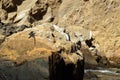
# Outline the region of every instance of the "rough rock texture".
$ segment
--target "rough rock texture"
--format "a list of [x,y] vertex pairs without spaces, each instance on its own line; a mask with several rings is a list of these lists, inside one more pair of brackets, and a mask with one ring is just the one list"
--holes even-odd
[[[59,12],[59,24],[63,25],[63,24],[65,25],[69,24],[74,25],[74,24],[79,25],[82,27],[84,27],[93,31],[93,34],[95,38],[95,43],[101,53],[100,55],[107,56],[108,58],[117,57],[119,55],[120,41],[120,33],[119,16],[120,10],[119,12],[120,6],[119,4],[120,2],[119,0],[87,0],[89,1],[81,0],[74,0],[76,1],[70,0],[63,0],[63,2],[60,7]],[[112,59],[113,60],[116,58]]]
[[2,5],[2,9],[4,9],[8,12],[12,12],[17,10],[17,6],[15,2],[15,0],[1,0]]
[[[67,46],[71,46],[73,44],[82,44],[81,50],[83,54],[85,57],[85,63],[96,65],[96,64],[101,63],[105,65],[108,65],[108,60],[112,63],[114,64],[119,63],[120,59],[120,26],[119,21],[120,23],[120,10],[119,12],[120,6],[120,0],[31,0],[0,0],[0,22],[1,20],[0,26],[0,57],[3,59],[11,60],[17,64],[19,65],[20,64],[30,60],[34,58],[34,59],[39,57],[37,56],[47,56],[51,54],[51,51],[59,49],[59,47],[64,47],[67,49],[71,49],[71,48]],[[36,53],[46,53],[42,55]],[[49,23],[47,24],[42,24],[44,23]],[[80,41],[81,43],[78,42]],[[105,56],[103,57],[100,56]]]
[[83,56],[79,55],[75,53],[66,53],[60,52],[59,54],[59,51],[54,53],[49,57],[49,68],[50,80],[83,80],[84,72],[84,61]]
[[[38,27],[36,28],[27,29],[18,33],[14,34],[11,36],[6,38],[4,42],[1,46],[0,55],[0,63],[1,61],[0,68],[0,77],[1,75],[0,79],[3,80],[31,80],[29,79],[35,80],[39,80],[37,79],[43,80],[47,80],[49,79],[48,58],[51,54],[52,50],[53,50],[51,45],[53,45],[50,41],[43,39],[39,37],[39,30],[42,29]],[[35,32],[35,37],[30,35],[30,32],[33,31]]]
[[[80,79],[82,80],[84,71],[84,62],[83,60],[85,59],[85,67],[90,67],[90,65],[96,65],[98,64],[96,60],[98,55],[97,55],[97,51],[93,54],[97,56],[96,57],[94,57],[92,53],[89,49],[89,47],[87,43],[85,43],[85,41],[91,39],[91,35],[89,34],[92,32],[81,27],[80,29],[79,26],[71,26],[64,28],[59,27],[58,25],[54,25],[49,23],[45,23],[38,26],[33,26],[35,27],[25,29],[22,31],[15,33],[8,37],[7,36],[5,40],[2,44],[0,50],[0,56],[3,62],[5,60],[11,61],[15,64],[14,65],[18,67],[23,65],[30,61],[31,61],[38,58],[48,58],[49,55],[50,57],[52,52],[57,52],[59,53],[61,57],[63,57],[65,63],[69,65],[69,64],[73,64],[82,68],[78,68],[74,67],[75,71],[80,71],[80,72],[72,73],[78,76],[78,73],[80,73],[79,76],[81,77],[77,77],[73,75],[73,78],[77,80]],[[63,52],[59,51],[62,47],[63,48]],[[68,75],[66,75],[67,80],[68,79]],[[65,68],[68,65],[64,65]],[[81,64],[79,66],[79,63],[83,63]],[[72,74],[71,72],[70,76]],[[72,27],[77,27],[75,28]],[[84,55],[84,59],[83,58]],[[51,63],[50,65],[52,65]],[[74,70],[72,71],[74,72]],[[75,31],[77,32],[74,32]],[[58,60],[59,62],[59,59]]]
[[8,14],[5,10],[1,9],[0,10],[0,19],[2,20],[6,20],[8,18]]
[[[33,0],[32,2],[29,0],[18,0],[20,1],[12,0],[1,0],[0,4],[1,6],[0,12],[2,13],[0,17],[3,22],[7,23],[11,22],[16,24],[19,25],[23,25],[23,24],[27,25],[27,26],[32,24],[37,25],[41,23],[42,22],[51,22],[51,21],[57,24],[57,23],[63,27],[65,27],[69,25],[78,25],[87,29],[90,29],[93,33],[95,40],[94,42],[96,47],[98,48],[101,53],[100,54],[100,55],[108,57],[110,60],[114,60],[111,58],[118,57],[120,45],[120,38],[119,15],[119,10],[120,6],[119,5],[120,1],[118,0],[73,0]],[[38,24],[35,23],[38,22]]]
[[5,38],[5,36],[4,35],[0,35],[0,44],[2,44],[4,42]]
[[[14,34],[6,39],[4,43],[1,45],[3,47],[0,49],[0,53],[2,58],[6,57],[6,59],[14,60],[27,56],[31,56],[35,54],[36,56],[39,55],[40,55],[40,53],[36,55],[36,53],[40,51],[40,52],[43,51],[44,53],[44,50],[48,49],[48,53],[50,52],[52,48],[51,47],[52,44],[51,43],[50,44],[48,40],[40,39],[39,34],[39,28],[36,28],[32,29],[27,29],[24,31]],[[30,37],[29,33],[32,31],[36,32],[35,33],[35,39],[34,37],[28,38]]]
[[5,61],[1,62],[0,67],[0,80],[32,80],[30,79],[35,80],[40,80],[38,79],[43,80],[48,80],[49,76],[48,68],[49,66],[48,67],[48,62],[47,58],[38,58],[34,59],[30,61],[24,63],[20,65],[19,66],[14,63],[15,62],[9,61]]

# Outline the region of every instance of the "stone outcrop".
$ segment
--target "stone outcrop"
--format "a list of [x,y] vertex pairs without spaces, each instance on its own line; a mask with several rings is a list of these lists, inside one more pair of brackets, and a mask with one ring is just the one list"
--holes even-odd
[[[118,61],[119,50],[120,46],[119,47],[120,41],[120,34],[119,36],[120,26],[119,28],[120,24],[119,23],[120,19],[118,18],[120,15],[118,15],[120,12],[119,13],[120,5],[119,6],[120,1],[118,0],[97,0],[80,0],[63,0],[63,1],[59,9],[59,25],[80,25],[82,27],[89,29],[93,31],[93,35],[95,39],[95,41],[94,42],[96,47],[98,47],[99,51],[101,51],[100,55],[105,56],[111,61],[114,61],[116,57]],[[111,58],[113,57],[114,59]]]
[[49,65],[48,67],[48,62],[47,58],[37,58],[32,60],[22,63],[24,64],[18,65],[17,65],[12,61],[2,61],[0,65],[0,70],[1,68],[0,73],[0,79],[3,80],[28,80],[32,79],[35,80],[33,79],[40,80],[38,79],[43,80],[50,80],[48,79],[49,77],[49,73],[48,69]]
[[[79,60],[78,58],[76,62],[72,62],[72,60],[76,60],[74,59],[78,57],[73,57],[72,55],[70,56],[66,56],[68,55],[64,56],[57,53],[54,53],[50,56],[49,61],[49,68],[50,76],[50,80],[62,80],[60,79],[65,80],[69,80],[67,79],[72,80],[83,80],[84,70],[84,63],[83,59],[80,59],[79,57]],[[72,54],[77,56],[80,57],[78,55],[74,54]]]
[[64,50],[64,48],[62,48],[58,51],[57,52],[53,52],[51,56],[49,58],[49,68],[50,80],[83,80],[84,72],[84,61],[83,56],[81,52],[79,50],[75,49],[75,46],[69,46],[73,48],[71,48],[70,52],[69,50]]
[[[97,65],[97,63],[96,59],[91,53],[89,49],[89,48],[85,42],[85,40],[90,38],[90,34],[89,36],[90,31],[83,28],[80,28],[76,26],[77,27],[73,29],[77,32],[75,32],[70,29],[74,27],[72,26],[66,28],[62,28],[57,25],[49,24],[51,23],[47,23],[45,24],[44,24],[30,28],[24,29],[24,30],[13,34],[8,37],[7,36],[5,40],[2,44],[0,50],[0,56],[3,62],[5,61],[3,60],[11,61],[14,66],[17,67],[24,66],[22,65],[26,64],[31,61],[35,60],[39,58],[43,58],[48,61],[48,56],[49,58],[49,65],[50,79],[59,79],[59,75],[60,76],[64,76],[60,78],[61,79],[65,80],[63,79],[80,80],[78,79],[82,80],[83,78],[84,72],[84,62],[93,65]],[[63,72],[58,73],[60,68],[60,71],[65,71],[66,75],[62,75],[59,73],[65,73]],[[58,77],[54,77],[54,75],[57,75]],[[86,34],[83,33],[86,31]],[[82,47],[82,46],[86,46],[87,47]],[[86,67],[88,65],[86,64],[85,64]],[[60,65],[61,67],[57,66]],[[56,70],[53,69],[55,68]],[[9,74],[11,73],[10,71]],[[23,67],[22,69],[24,69]],[[68,76],[67,74],[68,72]],[[21,80],[21,78],[19,79]],[[26,79],[25,77],[24,79]],[[34,79],[36,79],[35,77]],[[83,57],[84,56],[86,57]],[[19,68],[18,69],[19,71]],[[54,72],[55,71],[57,72]],[[72,77],[69,77],[70,76]]]
[[[49,78],[49,73],[48,58],[51,54],[52,50],[53,50],[51,45],[54,45],[48,41],[48,40],[40,38],[39,29],[40,29],[38,26],[37,28],[25,29],[25,30],[18,33],[16,33],[6,38],[4,42],[1,46],[0,55],[0,79],[3,80],[28,80],[33,79],[39,80],[37,79],[44,80],[48,80]],[[35,33],[35,40],[33,36],[31,38],[29,34],[32,31],[36,32]]]
[[[120,22],[119,16],[120,10],[119,12],[120,7],[119,2],[120,4],[120,0],[31,0],[0,0],[0,58],[7,60],[5,59],[12,61],[16,64],[16,66],[22,65],[28,61],[35,59],[39,57],[46,57],[50,56],[52,52],[58,51],[59,47],[63,47],[68,50],[72,50],[70,46],[73,44],[80,44],[79,46],[80,50],[84,56],[85,60],[85,68],[87,63],[88,64],[96,65],[100,64],[105,65],[109,65],[109,62],[113,64],[119,64],[120,58],[120,54],[119,56],[120,50],[120,29],[119,25],[120,26],[119,22]],[[59,55],[60,57],[65,57],[60,54]],[[66,58],[70,55],[66,54],[68,56]],[[73,58],[72,55],[71,58]],[[89,67],[88,65],[86,66]],[[64,62],[64,58],[63,59]]]
[[1,1],[2,5],[2,9],[6,10],[8,12],[12,12],[17,10],[17,6],[15,2],[15,0],[3,0]]
[[[37,54],[34,52],[38,52],[40,51],[41,53],[41,49],[44,53],[44,50],[47,50],[47,48],[49,53],[52,49],[52,46],[50,45],[52,45],[49,41],[45,39],[42,39],[38,36],[40,36],[39,31],[40,28],[38,27],[39,28],[35,28],[27,29],[18,33],[16,33],[11,36],[6,38],[4,42],[1,46],[0,53],[1,57],[9,60],[16,60],[23,57],[32,55]],[[28,34],[32,31],[36,32],[35,33],[35,40],[33,37],[29,38],[30,35]],[[40,55],[39,53],[35,56]],[[28,43],[30,44],[27,44]]]
[[[31,1],[29,0],[18,0],[20,1],[12,0],[2,0],[0,5],[1,7],[0,12],[2,13],[0,17],[3,22],[8,23],[13,23],[19,25],[24,25],[22,24],[29,26],[33,23],[33,24],[37,25],[36,23],[37,21],[39,25],[40,24],[44,22],[53,22],[63,27],[65,27],[69,25],[78,25],[81,27],[88,29],[90,29],[93,33],[94,39],[95,37],[94,43],[97,48],[101,51],[100,55],[105,56],[110,60],[114,60],[112,58],[116,57],[117,54],[118,56],[119,50],[120,39],[119,34],[120,29],[119,26],[119,5],[120,1],[118,0],[112,1],[114,0],[97,0],[99,1],[91,0],[68,0],[33,0],[31,4]],[[14,12],[12,11],[11,13],[11,10],[14,10]]]
[[8,14],[5,10],[1,9],[0,10],[0,19],[2,20],[6,20],[8,18]]
[[5,40],[5,36],[0,34],[0,43],[1,45],[4,41]]
[[[74,0],[76,1],[70,0],[33,0],[32,3],[28,0],[18,0],[20,1],[12,0],[2,0],[0,6],[1,6],[0,13],[1,11],[1,15],[0,17],[2,21],[7,23],[11,22],[16,24],[19,25],[24,25],[22,24],[29,26],[33,23],[34,25],[37,21],[44,22],[52,22],[52,21],[57,24],[57,23],[63,27],[65,27],[69,25],[78,25],[87,29],[89,29],[92,31],[95,38],[95,40],[94,42],[96,47],[101,51],[100,55],[105,56],[110,60],[113,60],[112,57],[116,57],[117,54],[118,56],[119,50],[120,45],[119,47],[120,42],[119,39],[120,39],[119,34],[120,29],[119,26],[119,3],[120,1],[118,0],[115,1],[111,0],[112,1],[106,0],[97,1],[91,0],[92,1],[86,0]],[[11,13],[11,10],[14,10],[14,12],[12,11]],[[112,36],[109,36],[110,35]]]

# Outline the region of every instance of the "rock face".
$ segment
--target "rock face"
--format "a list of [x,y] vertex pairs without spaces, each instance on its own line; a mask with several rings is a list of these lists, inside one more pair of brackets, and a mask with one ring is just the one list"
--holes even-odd
[[[1,57],[4,58],[4,57],[9,60],[14,60],[22,58],[23,56],[26,57],[24,56],[29,56],[29,57],[35,54],[40,51],[41,53],[41,49],[44,53],[44,50],[47,50],[48,48],[48,52],[49,54],[52,49],[52,46],[50,45],[52,45],[48,40],[40,39],[39,28],[35,28],[35,30],[31,28],[32,29],[27,29],[21,32],[14,34],[6,39],[4,43],[1,45],[2,47],[0,50]],[[29,33],[32,31],[36,32],[35,33],[35,40],[34,37],[28,38],[30,37]],[[39,53],[35,56],[39,55],[41,54]],[[27,44],[28,43],[30,44]]]
[[[5,69],[6,65],[2,66],[1,69],[2,70],[6,69],[7,70],[12,69],[6,73],[6,72],[1,71],[1,73],[5,74],[8,79],[17,80],[23,80],[36,79],[40,78],[41,80],[45,80],[49,79],[49,75],[51,80],[57,80],[61,79],[64,80],[68,79],[73,80],[83,80],[84,70],[84,61],[83,54],[80,50],[81,44],[78,42],[79,38],[75,38],[75,40],[72,39],[75,37],[70,37],[70,39],[68,39],[69,37],[73,32],[72,32],[68,35],[64,30],[64,28],[60,28],[59,26],[50,24],[45,24],[35,27],[26,29],[20,32],[14,34],[6,38],[4,42],[2,44],[0,50],[0,57],[2,62],[10,61],[10,63],[9,64],[13,66],[10,68],[6,68]],[[44,69],[40,69],[38,72],[36,72],[38,70],[33,68],[36,68],[34,67],[32,68],[33,70],[31,74],[30,75],[28,74],[31,69],[32,66],[30,67],[27,66],[30,65],[34,65],[38,66],[38,69],[45,66],[42,64],[44,64],[48,67],[45,67],[45,74],[42,70]],[[39,60],[45,60],[45,63],[41,63],[41,61],[39,65]],[[14,75],[14,73],[16,77],[11,76],[13,77],[8,76],[9,74]],[[36,73],[40,73],[39,74],[42,76],[37,77]],[[27,67],[28,69],[28,71],[24,71]],[[38,63],[36,63],[36,58],[38,61]],[[16,74],[16,70],[18,72],[20,73]],[[35,73],[35,76],[32,77],[31,75],[34,75]],[[23,73],[26,73],[26,75],[23,75]],[[59,72],[59,71],[63,71],[64,72]],[[48,62],[48,58],[49,56],[49,60]],[[80,33],[76,34],[79,35]],[[13,74],[10,73],[13,72]],[[49,66],[48,64],[49,61]],[[60,75],[63,74],[65,75]],[[26,76],[28,77],[23,77]],[[62,76],[61,78],[59,77]],[[54,69],[55,67],[55,71]],[[73,41],[75,42],[72,42]],[[41,67],[40,66],[41,64]],[[70,76],[72,77],[69,77]]]
[[58,52],[52,54],[49,58],[49,68],[50,80],[83,80],[84,72],[84,61],[83,56],[79,53],[75,52],[77,53],[73,52],[75,53],[64,53],[61,49],[60,51],[56,51]]
[[48,67],[48,62],[46,58],[38,58],[24,63],[22,65],[16,66],[15,63],[14,63],[11,61],[3,61],[0,66],[0,70],[1,68],[0,73],[1,74],[0,77],[1,75],[0,79],[3,80],[27,80],[34,79],[39,80],[37,79],[44,80],[48,80],[49,74],[48,69],[49,65]]
[[50,80],[62,80],[60,79],[65,80],[69,80],[67,79],[72,80],[83,80],[84,70],[84,61],[82,59],[78,59],[78,61],[74,63],[73,61],[72,63],[70,59],[67,60],[69,61],[65,61],[65,58],[69,58],[66,56],[67,57],[63,56],[62,56],[58,54],[52,54],[54,55],[50,56],[49,60],[49,64],[50,68],[49,66],[50,70],[49,68],[50,74]]
[[[74,25],[74,24],[82,26],[86,28],[88,28],[92,30],[95,38],[95,42],[97,47],[98,47],[99,51],[103,52],[99,55],[101,55],[105,56],[111,59],[113,57],[117,55],[118,57],[119,51],[119,47],[120,41],[119,42],[120,37],[119,34],[120,29],[119,20],[118,16],[120,16],[119,13],[119,9],[118,11],[120,4],[119,6],[120,1],[118,0],[114,1],[106,0],[97,0],[99,1],[91,0],[87,0],[89,1],[83,0],[74,0],[76,1],[70,0],[63,0],[63,1],[60,7],[59,12],[59,24],[64,25],[62,24],[70,25],[68,24]],[[116,58],[112,59],[114,61],[115,59]]]
[[[39,80],[37,79],[44,80],[48,80],[49,78],[49,73],[48,58],[51,54],[52,50],[53,50],[51,45],[53,44],[49,42],[49,41],[41,39],[40,38],[38,32],[39,34],[39,29],[35,28],[37,29],[27,29],[18,33],[14,34],[11,36],[6,38],[5,42],[1,45],[0,56],[1,57],[0,60],[1,61],[0,68],[0,77],[1,75],[0,79],[3,80],[31,80],[29,79],[35,80],[33,79]],[[32,30],[34,30],[35,33],[35,40],[34,37],[30,37],[29,33],[32,31]]]
[[8,12],[16,11],[17,10],[17,6],[15,2],[15,0],[7,0],[9,1],[5,0],[3,0],[1,1],[2,5],[2,9],[4,9]]
[[[76,47],[74,47],[73,52],[69,52],[69,50],[71,50],[73,44],[76,45],[80,44],[78,46],[84,57],[86,65],[87,64],[97,65],[100,64],[107,65],[110,63],[109,62],[113,64],[119,63],[120,59],[120,54],[119,56],[120,50],[120,23],[119,25],[120,19],[119,20],[120,14],[120,10],[119,12],[120,4],[120,0],[31,0],[0,0],[0,57],[4,62],[4,60],[8,60],[14,62],[16,66],[23,65],[24,62],[33,60],[34,59],[38,58],[51,56],[52,52],[57,52],[60,47],[64,47],[68,52],[66,53],[72,53],[76,51]],[[73,59],[73,55],[71,55],[65,54],[68,56],[65,56],[60,54],[57,56],[60,56],[60,62],[61,60],[66,63],[64,58],[68,58],[69,55],[71,60]],[[51,71],[50,75],[52,74],[57,75],[57,74]],[[74,62],[66,62],[70,64]],[[78,76],[76,71],[74,74]],[[76,63],[74,63],[78,66],[80,65]],[[67,66],[63,64],[65,68]],[[76,66],[74,69],[77,70]],[[54,58],[49,58],[51,59],[50,61]],[[66,78],[68,79],[67,76],[66,74]],[[55,54],[55,58],[56,60],[56,56]],[[73,74],[68,74],[71,75]],[[73,77],[75,76],[70,76]],[[73,79],[76,80],[78,79]]]
[[91,0],[68,0],[33,0],[32,2],[29,0],[18,0],[20,1],[12,0],[4,0],[0,1],[1,8],[0,11],[2,13],[0,17],[2,21],[7,23],[11,22],[18,25],[23,25],[23,24],[28,26],[29,25],[34,24],[39,21],[42,22],[54,22],[56,25],[57,23],[63,27],[65,27],[69,25],[78,25],[87,29],[89,29],[92,31],[95,38],[95,40],[94,42],[96,47],[101,51],[100,55],[108,57],[109,60],[114,60],[111,58],[117,57],[119,56],[117,56],[119,52],[120,37],[119,33],[120,29],[119,24],[119,6],[120,1],[118,0],[112,1],[114,0],[97,0],[99,1]]

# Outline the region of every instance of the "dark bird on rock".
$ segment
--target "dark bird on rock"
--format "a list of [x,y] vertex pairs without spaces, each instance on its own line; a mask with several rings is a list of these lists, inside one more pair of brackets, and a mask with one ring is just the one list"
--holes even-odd
[[32,31],[29,33],[29,37],[27,38],[29,38],[33,37],[34,39],[35,35],[35,33],[36,32]]
[[29,37],[27,38],[31,38],[31,36],[34,40],[34,45],[36,45],[36,42],[35,33],[36,32],[32,31],[29,33]]

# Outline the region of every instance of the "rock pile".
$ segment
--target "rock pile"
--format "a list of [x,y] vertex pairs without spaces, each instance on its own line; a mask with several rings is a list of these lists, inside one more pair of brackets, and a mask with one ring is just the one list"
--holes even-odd
[[[76,66],[74,67],[73,64],[79,66],[79,61],[76,60],[78,60],[82,61],[83,59],[85,62],[85,68],[91,67],[91,63],[93,65],[100,65],[104,66],[107,65],[107,67],[110,63],[114,64],[118,64],[120,60],[119,56],[120,50],[120,29],[119,25],[120,26],[119,22],[120,22],[119,16],[120,0],[95,0],[42,0],[30,0],[0,0],[0,57],[2,61],[11,61],[15,68],[18,67],[22,66],[30,61],[32,61],[37,58],[46,57],[48,58],[50,55],[50,62],[51,63],[53,62],[53,64],[48,64],[52,67],[50,68],[50,74],[53,79],[53,75],[58,75],[57,80],[59,76],[63,76],[65,75],[60,75],[55,72],[51,72],[54,68],[54,66],[53,65],[57,66],[56,64],[59,64],[59,62],[68,63],[67,65],[62,66],[62,69],[66,71],[66,67],[71,67],[71,63],[74,68],[74,70],[71,71],[74,75],[70,74],[72,79],[76,80],[80,77],[75,78],[75,74],[77,77],[79,72],[76,72],[77,69],[79,71]],[[19,78],[9,78],[7,79],[13,80],[17,80],[21,80],[34,79],[38,79],[38,77],[36,78],[30,78],[20,78],[20,75]],[[53,61],[55,59],[56,61],[54,65]],[[84,58],[79,55],[83,54]],[[66,74],[66,79],[69,79]],[[9,75],[9,72],[5,75]],[[47,80],[46,76],[43,80],[45,79]],[[59,59],[57,61],[56,58],[57,58]],[[55,69],[58,70],[56,67]],[[53,56],[55,57],[51,58]],[[48,61],[47,58],[46,61]],[[54,79],[56,79],[55,76]],[[61,50],[62,47],[62,52]],[[8,70],[11,68],[7,69]]]
[[[49,69],[47,67],[47,71],[49,72],[51,80],[60,79],[80,80],[78,79],[82,80],[83,79],[84,71],[84,60],[86,64],[87,63],[92,64],[97,64],[96,58],[92,55],[89,49],[89,48],[85,42],[85,39],[89,39],[89,35],[88,35],[90,31],[88,30],[84,30],[83,28],[75,29],[76,33],[70,31],[72,27],[64,28],[62,28],[57,25],[46,23],[47,24],[43,24],[36,27],[31,28],[27,28],[24,30],[20,32],[18,32],[6,38],[5,42],[1,45],[0,54],[1,57],[3,61],[5,60],[12,61],[14,66],[20,68],[18,67],[22,66],[30,61],[33,61],[34,59],[41,58],[45,58],[46,61],[49,62]],[[83,34],[82,31],[88,31],[87,34]],[[64,71],[66,72],[66,76],[65,74],[63,75],[64,72],[58,72],[60,71]],[[21,79],[24,80],[28,80],[25,78]],[[47,59],[49,56],[49,61]],[[9,75],[11,72],[10,70]],[[70,75],[71,77],[71,78],[69,77]],[[30,43],[28,44],[25,43]],[[61,78],[59,77],[62,76]],[[68,33],[69,31],[69,35]],[[35,39],[35,43],[34,41]],[[9,67],[8,69],[10,69]],[[22,69],[24,69],[23,67]],[[28,75],[27,73],[26,75]],[[12,80],[14,80],[13,78]],[[34,37],[31,37],[32,36]],[[84,56],[86,57],[83,57]]]

